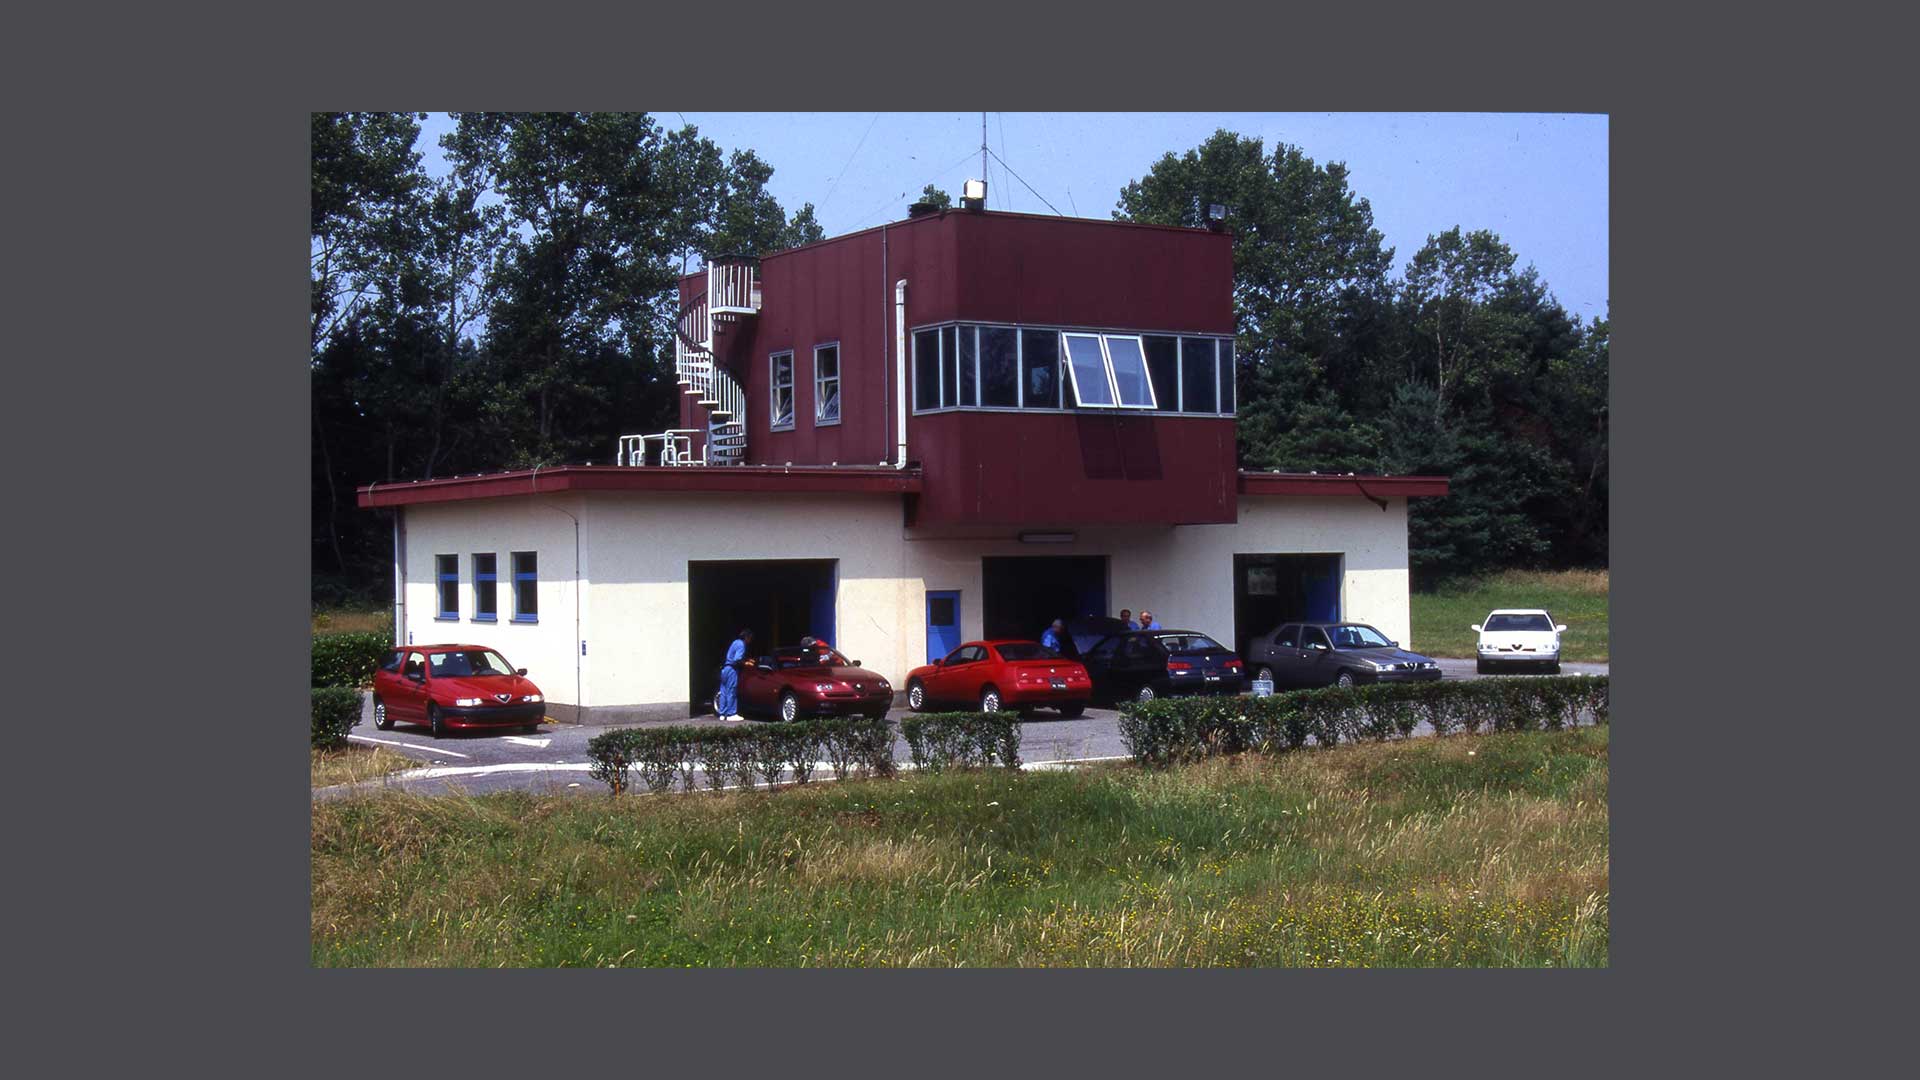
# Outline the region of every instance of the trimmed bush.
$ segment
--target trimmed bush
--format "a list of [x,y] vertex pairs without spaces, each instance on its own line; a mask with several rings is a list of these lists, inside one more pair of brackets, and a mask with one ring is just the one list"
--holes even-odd
[[342,633],[314,636],[311,640],[311,686],[370,688],[377,665],[393,647],[391,637],[376,633]]
[[359,690],[349,687],[332,686],[313,688],[311,692],[311,746],[317,749],[334,749],[346,744],[348,733],[360,719],[363,697]]
[[1423,720],[1440,736],[1454,732],[1556,730],[1583,722],[1608,723],[1609,681],[1607,677],[1567,676],[1561,677],[1362,685],[1354,688],[1293,691],[1264,698],[1212,696],[1164,699],[1122,706],[1119,728],[1131,754],[1144,766],[1157,768],[1248,750],[1276,753],[1299,749],[1309,742],[1328,747],[1343,741],[1409,739]]
[[641,784],[654,793],[697,790],[697,777],[704,775],[708,789],[778,783],[783,777],[800,784],[809,782],[823,753],[837,778],[849,777],[856,769],[869,776],[892,774],[895,737],[886,720],[858,717],[741,725],[684,725],[615,729],[594,737],[588,745],[592,776],[616,795],[631,789],[630,774],[637,773]]
[[1017,713],[957,712],[909,715],[901,721],[901,731],[908,741],[911,757],[917,769],[936,772],[951,768],[989,767],[997,764],[1007,768],[1019,768],[1020,731]]

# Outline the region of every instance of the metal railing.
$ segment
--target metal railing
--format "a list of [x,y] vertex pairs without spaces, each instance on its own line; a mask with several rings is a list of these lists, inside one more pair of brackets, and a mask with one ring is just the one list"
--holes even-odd
[[[651,442],[659,441],[658,458],[660,465],[727,465],[743,463],[746,453],[746,397],[738,383],[714,362],[712,351],[714,312],[729,307],[721,302],[751,298],[754,308],[732,310],[757,310],[761,294],[750,263],[709,266],[709,286],[706,294],[695,297],[683,308],[676,323],[674,341],[675,376],[684,391],[708,412],[707,440],[700,454],[691,451],[691,437],[698,429],[671,429],[659,434],[622,436],[617,461],[622,465],[647,465]],[[721,271],[721,294],[715,295],[716,270]]]
[[707,269],[708,277],[707,299],[711,309],[718,312],[755,313],[760,309],[760,292],[756,266],[752,261],[710,261]]

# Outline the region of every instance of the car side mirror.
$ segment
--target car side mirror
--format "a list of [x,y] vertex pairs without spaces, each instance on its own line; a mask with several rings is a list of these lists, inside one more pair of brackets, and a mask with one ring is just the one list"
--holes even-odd
[[1482,624],[1473,624],[1470,629],[1477,633],[1482,631]]
[[770,656],[764,656],[756,659],[754,664],[757,666],[770,669],[774,667],[774,659]]
[[1391,641],[1391,639],[1388,643],[1389,646],[1398,648],[1400,644],[1396,641]]
[[1567,626],[1564,624],[1558,624],[1554,627],[1556,632],[1563,633],[1567,631]]
[[522,667],[515,670],[515,674],[524,678],[528,673],[528,668]]
[[856,659],[851,662],[851,666],[858,667],[862,667],[862,661]]
[[933,662],[933,666],[938,667],[943,667],[945,662],[944,658],[936,658]]

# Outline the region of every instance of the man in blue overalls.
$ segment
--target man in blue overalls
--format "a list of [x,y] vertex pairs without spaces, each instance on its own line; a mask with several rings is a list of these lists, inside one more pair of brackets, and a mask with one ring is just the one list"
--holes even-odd
[[1056,651],[1060,651],[1062,647],[1062,636],[1065,630],[1064,623],[1057,618],[1043,633],[1040,641],[1043,646]]
[[729,648],[720,675],[719,691],[715,699],[715,710],[720,719],[731,722],[736,722],[742,719],[738,712],[737,687],[739,666],[746,661],[747,650],[753,638],[751,629],[743,629]]

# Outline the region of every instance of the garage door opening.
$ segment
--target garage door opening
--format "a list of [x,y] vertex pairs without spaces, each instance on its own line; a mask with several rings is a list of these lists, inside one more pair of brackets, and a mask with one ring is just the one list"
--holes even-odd
[[1104,556],[1035,557],[983,557],[982,621],[984,637],[1037,640],[1054,619],[1107,615],[1108,559]]
[[1340,601],[1343,555],[1336,553],[1322,554],[1251,554],[1234,556],[1235,594],[1234,598],[1235,648],[1245,656],[1250,640],[1287,621],[1337,621],[1342,617]]
[[808,634],[835,643],[837,564],[835,560],[744,560],[740,561],[692,561],[688,562],[690,716],[710,712],[725,654],[740,629],[751,628],[755,634],[752,655],[761,655],[781,646],[797,645]]

